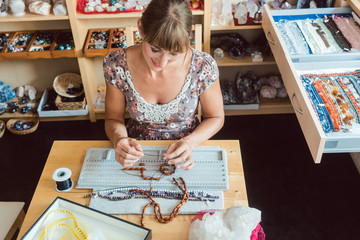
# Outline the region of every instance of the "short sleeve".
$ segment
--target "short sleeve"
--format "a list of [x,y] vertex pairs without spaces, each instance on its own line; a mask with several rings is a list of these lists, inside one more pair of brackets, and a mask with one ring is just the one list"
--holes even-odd
[[213,84],[219,77],[219,72],[217,64],[215,60],[210,54],[203,52],[202,52],[197,60],[200,61],[200,65],[198,61],[197,65],[200,66],[197,86],[198,92],[199,95]]
[[121,50],[114,51],[110,53],[104,58],[103,65],[104,79],[112,85],[123,91],[124,91],[125,85],[127,85],[126,80],[125,59],[125,52],[122,48]]

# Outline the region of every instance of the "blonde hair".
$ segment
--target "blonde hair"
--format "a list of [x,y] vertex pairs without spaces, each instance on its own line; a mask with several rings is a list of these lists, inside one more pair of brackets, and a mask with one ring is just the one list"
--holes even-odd
[[192,13],[187,0],[152,0],[142,15],[141,20],[141,29],[143,40],[154,46],[164,49],[171,52],[179,52],[181,53],[186,51],[190,44],[190,36],[192,29]]

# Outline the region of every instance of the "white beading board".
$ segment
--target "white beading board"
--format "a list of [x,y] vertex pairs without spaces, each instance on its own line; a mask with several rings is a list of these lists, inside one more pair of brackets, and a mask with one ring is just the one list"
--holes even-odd
[[229,184],[226,151],[216,146],[198,146],[193,150],[192,155],[196,166],[190,170],[177,169],[173,175],[168,176],[163,174],[159,171],[160,165],[165,162],[160,158],[165,152],[168,146],[142,146],[145,155],[132,167],[141,167],[139,164],[144,162],[146,170],[144,173],[145,176],[154,177],[161,177],[160,181],[152,180],[144,180],[141,176],[141,171],[124,171],[122,166],[115,160],[115,153],[113,148],[88,148],[77,183],[77,188],[96,189],[105,189],[117,187],[129,187],[146,188],[154,187],[154,189],[159,189],[178,190],[178,187],[173,183],[173,177],[182,185],[178,177],[182,177],[186,183],[188,189],[195,189],[207,191],[210,190],[229,190]]
[[[142,214],[143,208],[151,201],[148,199],[132,199],[116,201],[110,201],[106,199],[97,197],[91,199],[89,207],[108,214]],[[214,201],[189,201],[183,205],[179,213],[180,214],[195,214],[201,210],[224,209],[224,202],[223,191],[207,191],[214,196],[220,197]],[[165,215],[169,215],[173,210],[182,200],[171,199],[157,198],[153,198],[161,207],[161,213]],[[149,206],[146,210],[145,215],[154,215],[154,206]]]

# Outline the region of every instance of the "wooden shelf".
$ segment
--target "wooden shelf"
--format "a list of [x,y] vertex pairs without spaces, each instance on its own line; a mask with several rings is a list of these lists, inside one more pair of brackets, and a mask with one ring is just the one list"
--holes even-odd
[[252,115],[271,114],[281,114],[294,113],[294,111],[289,99],[287,98],[276,98],[272,99],[260,98],[260,105],[258,110],[225,110],[225,114],[226,116],[247,115]]
[[[290,101],[289,98],[273,98],[275,99],[260,98],[260,102],[259,109],[253,110],[225,110],[225,116],[248,115],[273,114],[279,114],[294,113],[294,111]],[[98,119],[104,119],[105,109],[95,109],[96,117]],[[126,112],[126,116],[128,119],[129,115],[128,112]]]
[[24,14],[26,15],[20,16],[14,16],[10,14],[9,15],[0,17],[0,23],[20,22],[37,21],[52,21],[69,20],[69,16],[68,15],[60,16],[52,14],[45,16],[36,14],[28,13]]
[[356,13],[356,14],[360,16],[360,1],[358,0],[348,0],[346,1],[350,6]]
[[[76,14],[76,18],[80,20],[81,19],[87,20],[102,19],[108,19],[127,18],[139,18],[142,16],[142,12],[126,12],[122,13],[118,13],[114,14],[109,13],[101,14],[86,14],[78,13]],[[194,10],[196,11],[192,11],[193,15],[204,15],[204,11],[202,10]]]
[[[240,59],[232,59],[229,54],[228,52],[224,52],[224,57],[221,61],[217,61],[217,65],[220,67],[229,66],[241,66],[268,65],[276,65],[276,63],[273,57],[264,57],[264,58],[263,62],[253,62],[251,57],[249,56],[244,56]],[[214,49],[211,49],[211,55],[213,56]]]
[[246,25],[236,26],[233,24],[231,25],[223,25],[211,26],[211,31],[215,31],[232,30],[247,30],[258,29],[262,29],[262,26],[260,25]]

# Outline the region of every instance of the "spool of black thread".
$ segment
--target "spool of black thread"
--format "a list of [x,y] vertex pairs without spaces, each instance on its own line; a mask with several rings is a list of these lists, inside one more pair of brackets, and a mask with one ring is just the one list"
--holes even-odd
[[59,192],[66,192],[70,191],[73,187],[73,181],[70,179],[71,175],[71,170],[67,168],[59,168],[54,172],[52,177],[56,182],[56,190]]

